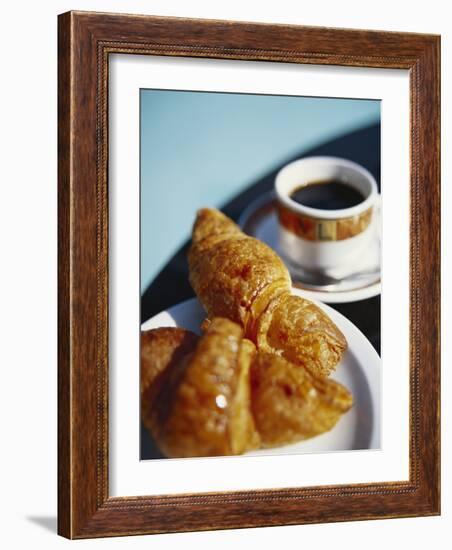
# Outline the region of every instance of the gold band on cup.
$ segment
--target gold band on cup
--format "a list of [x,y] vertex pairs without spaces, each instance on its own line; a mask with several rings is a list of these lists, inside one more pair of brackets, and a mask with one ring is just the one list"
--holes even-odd
[[278,203],[278,215],[280,223],[285,229],[299,237],[311,241],[341,241],[356,236],[364,231],[371,223],[373,207],[355,216],[345,218],[333,219],[322,219],[304,215],[297,213]]

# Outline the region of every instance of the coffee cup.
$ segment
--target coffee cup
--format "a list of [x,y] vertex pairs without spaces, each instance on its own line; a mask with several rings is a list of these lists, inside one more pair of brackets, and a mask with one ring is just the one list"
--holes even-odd
[[342,158],[318,156],[304,158],[288,164],[279,171],[275,180],[275,187],[277,203],[280,249],[282,253],[288,260],[306,270],[313,272],[324,272],[338,268],[343,272],[348,270],[352,273],[357,260],[370,244],[375,234],[375,214],[380,198],[375,180],[368,170],[356,163]]

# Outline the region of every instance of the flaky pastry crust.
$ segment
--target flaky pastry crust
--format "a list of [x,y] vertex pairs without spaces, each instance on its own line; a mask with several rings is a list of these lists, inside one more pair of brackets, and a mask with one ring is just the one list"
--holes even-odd
[[322,377],[314,376],[302,367],[293,364],[281,357],[269,353],[259,352],[253,362],[251,379],[252,389],[252,408],[256,426],[261,438],[262,447],[273,447],[291,443],[310,438],[330,430],[345,412],[349,411],[353,401],[351,394],[346,388],[334,380]]
[[292,283],[289,273],[279,256],[269,247],[257,239],[245,235],[235,223],[216,209],[202,209],[198,213],[193,230],[192,244],[188,254],[190,282],[209,317],[221,316],[229,318],[243,327],[246,337],[252,340],[261,351],[269,351],[281,355],[319,375],[327,375],[334,370],[347,346],[345,338],[329,317],[313,303],[305,299],[291,294]]
[[[143,418],[154,439],[161,450],[167,457],[187,457],[241,454],[247,450],[259,447],[259,437],[255,429],[250,406],[250,392],[249,373],[250,365],[255,353],[255,346],[250,342],[243,339],[243,331],[240,326],[226,319],[217,318],[212,320],[207,331],[199,341],[194,351],[185,355],[176,363],[171,366],[164,381],[157,390]],[[153,348],[153,355],[157,358],[159,354],[159,348]]]

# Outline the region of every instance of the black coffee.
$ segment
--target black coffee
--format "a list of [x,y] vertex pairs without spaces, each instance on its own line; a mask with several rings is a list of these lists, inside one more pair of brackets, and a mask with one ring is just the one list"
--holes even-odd
[[353,207],[361,203],[365,198],[360,192],[350,185],[338,180],[328,180],[310,183],[297,188],[290,194],[290,198],[294,201],[302,205],[316,209],[331,210],[335,210]]

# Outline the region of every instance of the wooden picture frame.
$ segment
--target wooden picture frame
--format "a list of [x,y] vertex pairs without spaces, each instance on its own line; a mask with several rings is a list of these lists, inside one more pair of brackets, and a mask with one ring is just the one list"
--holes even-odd
[[[58,322],[58,533],[69,538],[78,538],[356,520],[433,515],[440,514],[440,383],[439,340],[440,320],[440,119],[440,37],[432,35],[292,26],[83,12],[70,12],[59,16],[58,109],[58,207],[59,211],[58,274],[59,309]],[[108,67],[110,53],[198,57],[399,69],[409,69],[411,118],[410,179],[410,434],[409,481],[200,494],[167,495],[147,497],[110,497],[108,489],[108,221]]]

